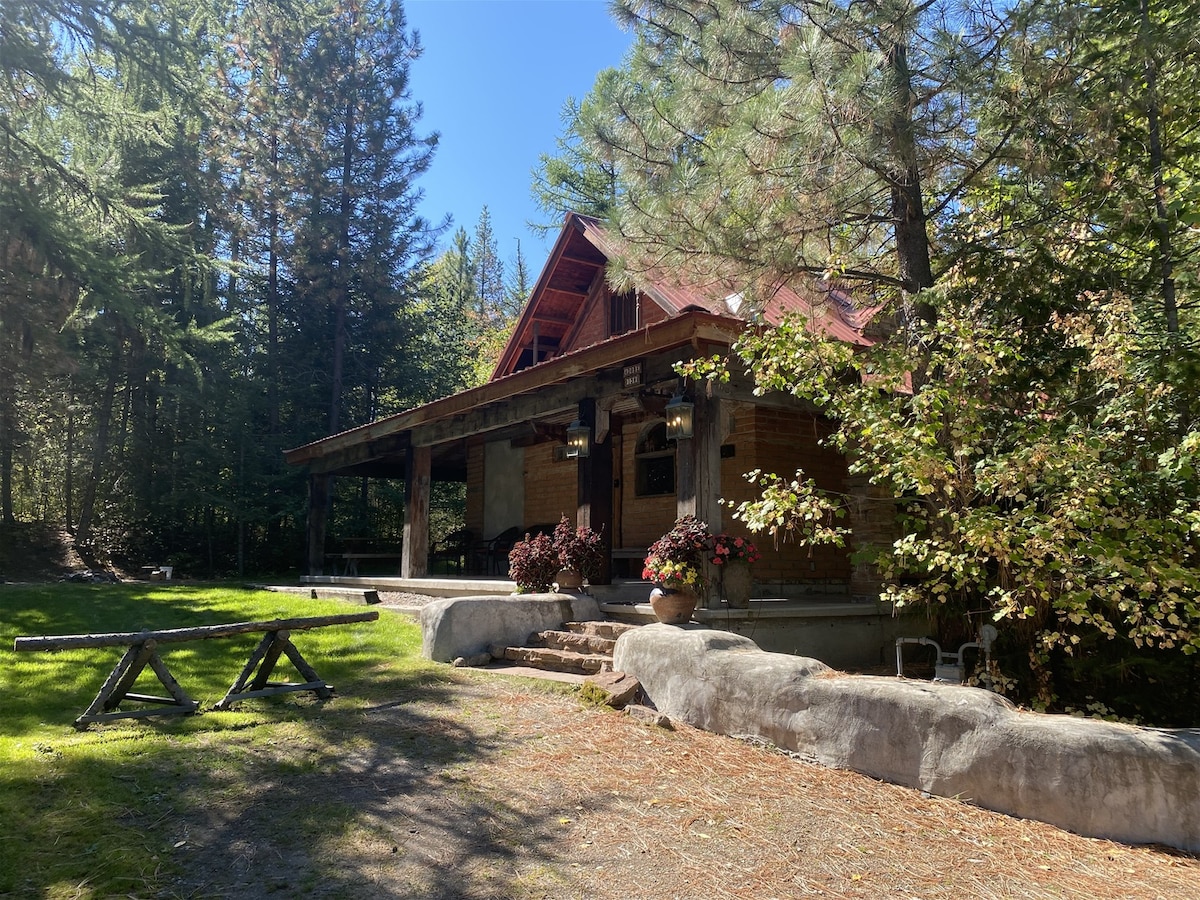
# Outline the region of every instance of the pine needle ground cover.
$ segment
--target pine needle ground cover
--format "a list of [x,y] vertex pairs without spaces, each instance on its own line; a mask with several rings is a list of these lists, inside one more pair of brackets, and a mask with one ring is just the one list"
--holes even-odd
[[[590,706],[560,686],[428,664],[418,658],[419,632],[412,620],[384,609],[380,621],[297,635],[298,647],[339,694],[325,705],[306,693],[244,703],[229,712],[112,723],[77,733],[70,725],[115,661],[117,651],[64,654],[11,653],[13,635],[201,624],[347,611],[346,606],[237,590],[133,586],[85,587],[0,588],[0,897],[65,898],[483,898],[889,898],[1171,898],[1200,895],[1200,861],[1186,854],[1091,839],[791,758],[764,747],[679,726],[673,731],[643,726],[622,715]],[[209,705],[225,693],[255,637],[167,649],[166,662],[198,699]]]

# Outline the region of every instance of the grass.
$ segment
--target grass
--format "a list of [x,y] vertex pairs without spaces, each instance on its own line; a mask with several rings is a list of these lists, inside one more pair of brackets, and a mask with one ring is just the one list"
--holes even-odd
[[[312,770],[323,747],[354,745],[354,716],[367,707],[435,686],[450,676],[419,657],[420,631],[409,619],[384,612],[379,621],[295,633],[294,640],[305,657],[338,692],[330,704],[305,693],[245,702],[226,712],[203,711],[223,696],[261,636],[255,634],[161,647],[164,660],[186,691],[202,703],[202,715],[125,720],[77,732],[72,725],[123,653],[121,648],[40,653],[11,651],[15,636],[168,628],[354,611],[341,603],[231,587],[56,584],[0,587],[0,815],[0,896],[69,897],[144,896],[155,892],[172,871],[171,854],[185,838],[163,827],[181,805],[203,804],[226,792],[241,792],[249,771],[262,778],[265,758],[271,778]],[[346,810],[320,809],[320,826],[335,832],[353,816]],[[138,691],[162,695],[163,688],[148,669],[139,680]],[[275,670],[290,680],[294,674],[285,658]],[[319,823],[308,821],[294,824],[308,831]]]

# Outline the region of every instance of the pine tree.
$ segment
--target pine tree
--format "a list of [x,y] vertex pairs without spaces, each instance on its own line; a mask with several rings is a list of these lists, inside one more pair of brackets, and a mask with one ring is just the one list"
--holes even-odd
[[989,7],[890,0],[868,3],[741,3],[734,0],[626,0],[616,8],[619,19],[634,30],[638,42],[620,75],[600,81],[576,125],[593,157],[613,160],[620,184],[614,220],[624,239],[630,273],[671,264],[703,284],[719,277],[768,288],[807,275],[865,283],[910,305],[920,319],[933,314],[921,292],[936,283],[932,248],[936,224],[1006,140],[1006,133],[984,134],[963,103],[966,97],[994,78],[1004,23]]
[[557,153],[542,154],[534,171],[531,193],[542,213],[552,217],[550,222],[536,226],[541,233],[557,229],[566,214],[572,212],[604,219],[612,213],[616,204],[618,185],[618,175],[611,155],[594,151],[589,147],[582,125],[597,115],[589,106],[611,93],[611,86],[621,77],[616,69],[606,69],[598,75],[590,95],[581,102],[569,97],[560,113],[565,131],[556,139]]
[[[415,210],[421,195],[414,182],[430,165],[437,136],[421,137],[415,131],[421,108],[410,101],[409,62],[420,50],[414,34],[407,33],[400,3],[386,0],[361,4],[348,1],[334,3],[330,17],[307,41],[298,61],[305,74],[302,93],[308,95],[306,127],[322,137],[297,164],[306,212],[297,228],[294,255],[299,304],[310,311],[299,317],[317,323],[324,333],[305,336],[328,348],[326,430],[339,431],[349,406],[348,374],[363,384],[368,357],[353,374],[351,352],[384,338],[378,330],[394,328],[406,280],[431,251],[432,229]],[[360,395],[351,418],[364,422],[371,414],[370,396]]]

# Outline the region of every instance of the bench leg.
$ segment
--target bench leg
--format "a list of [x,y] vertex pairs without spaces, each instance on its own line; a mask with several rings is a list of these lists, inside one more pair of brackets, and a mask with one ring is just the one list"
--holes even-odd
[[285,631],[267,633],[266,637],[269,641],[257,674],[250,684],[250,689],[255,691],[262,690],[268,683],[269,678],[285,646],[289,640],[289,633]]
[[261,640],[250,656],[238,677],[222,699],[215,704],[214,709],[226,709],[232,705],[234,696],[241,693],[260,662],[273,642],[274,633],[268,632]]
[[[192,714],[200,704],[187,695],[157,653],[157,644],[153,639],[131,645],[106,680],[96,697],[85,711],[75,721],[75,728],[84,728],[91,723],[123,718],[176,714]],[[148,663],[170,695],[170,698],[131,693],[131,689]],[[117,709],[126,698],[134,701],[162,704],[165,708],[122,711]]]
[[322,699],[330,699],[333,694],[332,686],[325,683],[311,665],[305,660],[292,642],[288,639],[283,650],[302,676],[311,684],[317,685],[311,689]]
[[[325,683],[292,643],[288,631],[268,632],[252,653],[241,673],[222,700],[215,704],[215,709],[229,709],[235,703],[248,698],[271,696],[287,692],[312,691],[322,699],[329,699],[333,694],[332,686]],[[268,680],[280,656],[285,654],[306,681],[301,683],[273,683]]]

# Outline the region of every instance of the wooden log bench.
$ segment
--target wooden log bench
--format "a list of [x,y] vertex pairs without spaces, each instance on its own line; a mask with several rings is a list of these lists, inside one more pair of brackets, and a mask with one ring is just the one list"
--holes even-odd
[[[88,708],[75,721],[76,728],[84,728],[91,723],[126,718],[195,713],[201,704],[188,695],[167,667],[158,651],[159,645],[221,638],[253,633],[264,634],[237,678],[214,709],[228,709],[241,700],[290,692],[311,691],[324,700],[332,696],[334,687],[324,682],[291,641],[291,632],[336,625],[373,621],[379,618],[378,610],[358,613],[223,624],[151,631],[71,635],[25,636],[15,638],[14,651],[46,651],[123,646],[127,649]],[[164,697],[133,692],[132,688],[146,666],[150,667],[170,696]],[[273,682],[269,679],[280,657],[286,656],[305,680],[301,682]],[[151,704],[149,708],[121,710],[119,705],[126,700]]]

